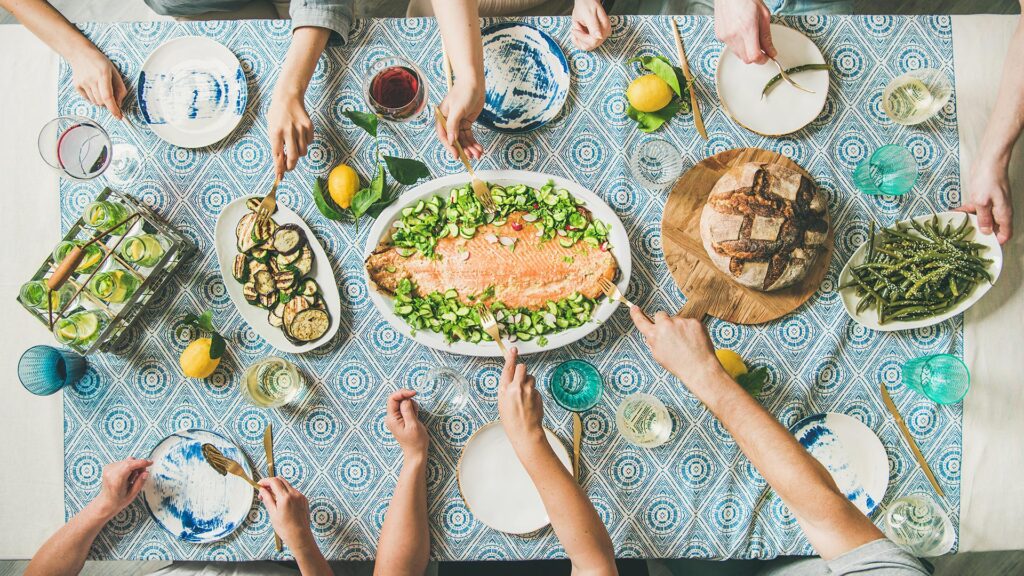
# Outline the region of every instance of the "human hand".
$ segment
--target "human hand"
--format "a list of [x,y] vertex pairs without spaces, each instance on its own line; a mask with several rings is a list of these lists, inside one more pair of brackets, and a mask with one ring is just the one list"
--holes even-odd
[[277,179],[283,179],[285,172],[293,170],[301,157],[305,156],[309,145],[313,140],[314,128],[304,106],[304,94],[288,90],[275,90],[268,113],[268,132]]
[[611,32],[611,25],[607,14],[600,0],[576,0],[572,14],[572,38],[575,45],[584,51],[592,51],[601,45],[609,36]]
[[477,159],[483,156],[483,147],[476,140],[472,130],[472,125],[483,110],[485,94],[482,82],[462,81],[457,80],[440,104],[440,108],[446,119],[448,124],[442,124],[439,118],[435,123],[435,127],[438,138],[453,157],[458,158],[458,154],[454,145],[457,137],[460,144],[468,157]]
[[777,53],[772,42],[770,27],[770,12],[762,0],[715,0],[714,26],[717,38],[724,43],[745,63],[763,64],[769,59],[764,53],[771,57],[775,57]]
[[293,553],[309,544],[314,543],[312,534],[308,502],[305,496],[280,477],[272,477],[259,480],[259,497],[266,507],[274,530]]
[[499,380],[498,403],[499,418],[508,437],[517,453],[539,445],[546,446],[547,442],[542,428],[543,406],[541,398],[535,387],[535,378],[527,373],[525,364],[517,364],[518,352],[517,347],[511,347]]
[[96,49],[83,50],[68,62],[72,69],[72,81],[77,93],[94,105],[105,107],[118,120],[124,119],[120,106],[122,101],[127,94],[127,90],[119,72],[113,64],[103,53]]
[[995,233],[1000,244],[1005,244],[1012,236],[1013,214],[1012,198],[1008,175],[1008,162],[998,161],[983,161],[976,164],[972,169],[968,185],[970,200],[957,210],[977,215],[980,232],[984,234]]
[[147,469],[153,462],[149,460],[139,459],[131,458],[109,464],[103,468],[101,490],[91,503],[99,513],[108,520],[116,515],[133,501],[142,489],[148,474]]
[[398,442],[406,459],[417,457],[425,457],[429,443],[429,436],[425,427],[418,417],[418,408],[412,397],[417,393],[405,388],[394,393],[388,398],[385,425]]
[[714,348],[704,327],[699,320],[670,316],[664,312],[658,312],[652,320],[648,319],[638,307],[632,305],[630,312],[632,320],[642,334],[656,361],[682,381],[692,390],[695,385],[700,385],[710,380],[710,376],[718,372],[725,374],[714,352]]

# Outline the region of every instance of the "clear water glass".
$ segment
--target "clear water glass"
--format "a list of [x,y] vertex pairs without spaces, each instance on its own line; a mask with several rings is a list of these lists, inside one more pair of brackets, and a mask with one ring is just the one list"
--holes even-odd
[[251,365],[247,368],[243,376],[241,389],[243,397],[253,405],[262,408],[276,408],[294,403],[299,399],[306,388],[305,380],[296,365],[280,357],[270,356]]
[[881,528],[888,538],[916,556],[923,557],[937,556],[949,551],[953,545],[955,537],[952,525],[947,515],[938,503],[928,495],[914,494],[896,499],[887,506],[881,520]]
[[892,80],[884,89],[881,102],[883,110],[890,119],[899,124],[912,125],[926,121],[939,112],[949,100],[952,94],[952,85],[946,75],[937,69],[925,68],[908,72]]
[[81,181],[90,180],[110,170],[108,180],[116,186],[122,186],[135,180],[141,169],[141,156],[136,146],[120,140],[114,143],[107,131],[97,121],[79,116],[70,115],[55,118],[44,125],[37,138],[38,149],[44,162],[65,178]]
[[23,304],[41,311],[48,312],[52,309],[54,315],[58,312],[75,297],[75,288],[70,284],[66,283],[56,290],[50,290],[45,279],[26,282],[20,287],[19,298]]
[[630,153],[628,165],[633,176],[643,187],[653,191],[660,191],[672,186],[681,174],[683,166],[682,154],[676,146],[667,140],[656,137],[649,137],[642,140],[634,151]]
[[38,345],[30,348],[23,353],[18,363],[18,375],[21,382],[26,389],[33,394],[43,396],[52,394],[68,385],[73,385],[80,380],[86,370],[86,362],[84,357],[71,351],[44,345]]
[[918,177],[918,164],[912,153],[905,147],[898,145],[886,145],[873,152],[870,157],[860,162],[854,171],[853,176],[854,183],[861,192],[872,195],[884,195],[897,196],[904,195],[912,189]]
[[420,410],[433,415],[442,416],[461,412],[468,405],[470,393],[470,383],[463,375],[450,368],[444,367],[436,367],[414,379],[411,384],[411,389],[417,393],[414,398]]
[[603,382],[600,374],[594,366],[584,360],[569,360],[558,365],[551,374],[547,387],[552,397],[559,406],[571,412],[584,412],[597,404],[601,397],[603,389]]
[[905,362],[902,369],[902,381],[904,385],[922,394],[940,404],[951,404],[961,401],[968,391],[970,386],[970,375],[967,367],[961,359],[953,355],[947,354],[939,354],[919,357]]
[[629,442],[639,447],[646,448],[653,448],[664,444],[671,436],[673,427],[671,417],[664,403],[653,395],[638,392],[629,395],[620,403],[616,411],[616,423],[619,433]]

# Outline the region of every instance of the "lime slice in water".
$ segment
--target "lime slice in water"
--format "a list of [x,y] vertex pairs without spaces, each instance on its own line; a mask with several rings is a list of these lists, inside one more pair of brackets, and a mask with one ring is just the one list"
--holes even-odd
[[96,315],[93,313],[88,313],[75,317],[74,323],[77,327],[77,333],[78,337],[81,341],[85,341],[91,338],[99,329],[99,322]]
[[132,238],[125,241],[124,254],[127,259],[132,262],[138,262],[143,259],[145,252],[145,243],[140,239]]
[[78,331],[75,323],[68,319],[64,319],[57,324],[56,335],[61,342],[66,343],[70,343],[75,341],[78,335]]

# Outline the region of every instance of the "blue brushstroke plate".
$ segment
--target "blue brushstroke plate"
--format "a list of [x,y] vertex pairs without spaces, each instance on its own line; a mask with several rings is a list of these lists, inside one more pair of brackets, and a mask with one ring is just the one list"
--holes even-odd
[[546,124],[558,116],[568,96],[571,77],[568,62],[560,47],[550,35],[530,25],[520,23],[506,22],[490,26],[482,31],[486,92],[484,109],[478,119],[481,124],[497,132],[516,133],[530,132]]
[[172,39],[158,46],[145,61],[139,74],[136,91],[140,112],[145,123],[162,139],[173,145],[185,148],[198,148],[212,145],[229,135],[241,120],[248,98],[246,78],[238,59],[227,47],[209,38],[191,36]]
[[163,528],[181,540],[194,543],[210,543],[226,537],[239,527],[246,518],[252,505],[254,494],[252,487],[241,478],[232,475],[220,476],[205,460],[200,449],[203,443],[212,443],[226,456],[240,463],[251,478],[252,468],[245,454],[234,444],[218,434],[206,430],[190,429],[171,434],[156,446],[149,457],[154,463],[149,470],[149,476],[143,489],[143,501],[154,520]]
[[871,515],[879,506],[888,486],[889,476],[889,464],[885,448],[873,431],[855,418],[842,413],[824,413],[806,417],[795,424],[791,429],[801,445],[829,471],[840,490],[866,515]]

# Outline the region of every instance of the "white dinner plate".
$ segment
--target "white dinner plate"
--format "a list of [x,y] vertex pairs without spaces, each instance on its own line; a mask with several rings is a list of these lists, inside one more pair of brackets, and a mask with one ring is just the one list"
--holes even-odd
[[[804,71],[792,76],[797,83],[815,92],[811,94],[799,90],[781,80],[765,98],[760,98],[763,88],[771,78],[778,74],[778,68],[770,61],[760,65],[744,63],[726,46],[719,57],[716,74],[716,89],[724,110],[736,123],[750,131],[767,136],[780,136],[800,130],[814,120],[824,107],[829,87],[829,72],[825,70]],[[778,24],[771,24],[772,39],[777,52],[777,59],[786,70],[799,65],[826,62],[817,45],[800,32]]]
[[245,75],[237,58],[228,48],[209,38],[197,36],[175,38],[163,43],[152,52],[143,64],[137,83],[137,98],[143,120],[159,137],[171,144],[185,148],[198,148],[212,145],[229,135],[241,120],[247,101],[247,85]]
[[208,543],[222,539],[239,527],[246,518],[252,505],[254,490],[245,480],[230,474],[222,476],[209,465],[202,454],[201,447],[203,443],[213,444],[227,457],[240,463],[251,478],[252,468],[246,456],[236,445],[219,435],[205,430],[191,429],[177,432],[162,440],[153,450],[148,459],[154,461],[142,491],[144,504],[157,524],[181,540],[196,543]]
[[240,218],[249,211],[245,201],[250,197],[242,197],[225,206],[219,215],[215,230],[215,245],[223,282],[232,301],[242,317],[252,328],[259,335],[275,348],[288,353],[303,353],[314,349],[331,340],[339,328],[341,307],[338,288],[331,264],[323,248],[302,218],[279,201],[277,205],[278,210],[272,217],[277,224],[295,224],[301,228],[314,255],[314,264],[311,276],[317,283],[331,319],[331,326],[325,334],[317,340],[299,345],[288,340],[281,328],[271,326],[267,319],[269,311],[246,301],[242,293],[242,284],[235,280],[232,273],[234,258],[238,253],[235,234],[235,228]]
[[828,470],[839,488],[865,515],[870,515],[876,510],[885,494],[889,479],[889,464],[885,449],[878,437],[866,426],[855,418],[842,413],[825,413],[806,417],[792,427],[793,433],[804,448]]
[[[479,521],[496,530],[507,533],[521,535],[532,533],[548,525],[550,520],[536,487],[517,457],[500,421],[492,421],[476,431],[464,446],[457,467],[457,475],[460,492],[467,507]],[[572,465],[568,451],[554,433],[545,429],[546,438],[558,458],[570,473]]]
[[[859,324],[877,331],[888,331],[907,330],[925,327],[939,323],[965,311],[973,305],[992,287],[990,283],[983,281],[978,283],[971,294],[954,308],[942,314],[930,318],[907,321],[891,321],[880,325],[876,307],[872,307],[860,313],[855,312],[860,299],[857,295],[855,286],[839,290],[846,311],[851,318]],[[955,227],[960,225],[965,217],[969,217],[973,230],[965,239],[982,244],[987,248],[978,255],[993,261],[988,270],[993,278],[993,283],[998,279],[1002,265],[1002,251],[995,234],[983,235],[977,230],[977,216],[953,211],[920,216],[911,219],[920,223],[930,221],[933,216],[938,216],[940,225],[944,226],[948,223]],[[864,242],[854,253],[841,271],[839,281],[842,286],[852,281],[851,267],[864,263],[867,252],[867,242]],[[909,224],[910,220],[905,220],[900,224]]]
[[[626,294],[631,272],[631,258],[628,235],[617,215],[599,196],[576,183],[560,177],[524,170],[485,170],[475,172],[479,178],[489,183],[502,185],[523,184],[538,189],[551,180],[558,187],[567,189],[575,198],[583,201],[594,217],[610,225],[609,238],[609,249],[617,261],[619,272],[617,284],[622,293]],[[472,343],[468,342],[447,343],[441,334],[427,330],[419,330],[414,333],[411,326],[393,312],[393,301],[390,295],[377,289],[363,266],[370,299],[380,313],[397,330],[408,338],[432,348],[457,354],[473,356],[500,357],[501,353],[495,342]],[[363,255],[364,260],[369,257],[382,239],[391,231],[393,222],[401,217],[401,209],[437,194],[447,194],[451,189],[468,184],[468,174],[455,174],[428,181],[402,194],[400,200],[388,208],[377,218],[369,232]],[[579,340],[596,329],[611,316],[618,304],[602,299],[593,313],[591,320],[582,326],[548,335],[548,343],[542,347],[535,340],[515,342],[520,354],[529,354],[558,348]]]

